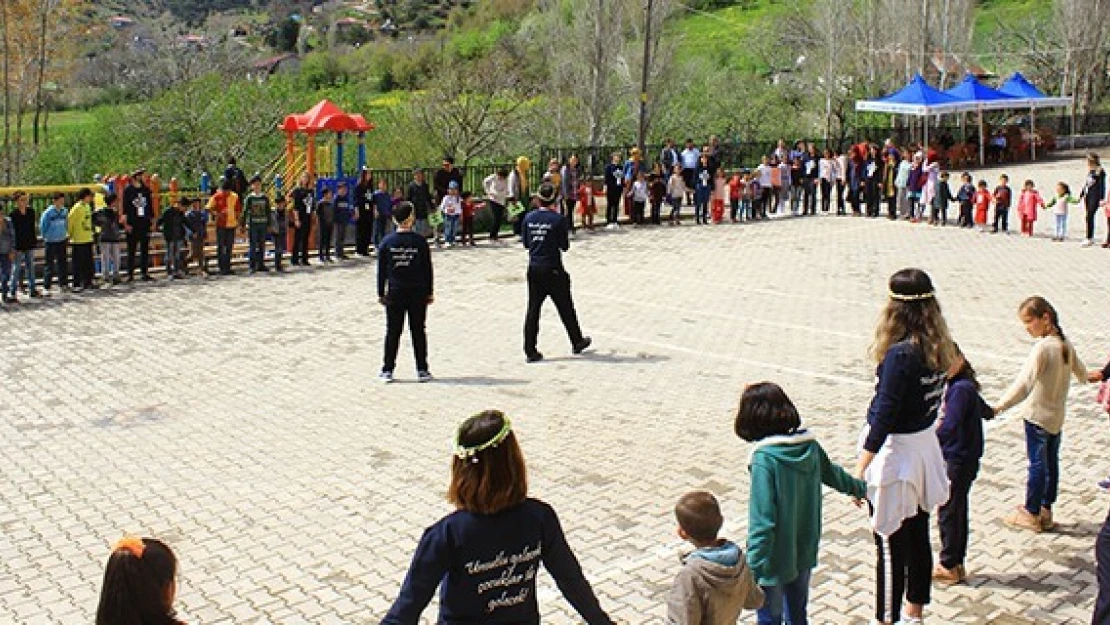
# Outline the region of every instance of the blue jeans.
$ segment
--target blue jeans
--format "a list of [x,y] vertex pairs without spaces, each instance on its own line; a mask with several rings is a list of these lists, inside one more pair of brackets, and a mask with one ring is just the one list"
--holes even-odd
[[1061,434],[1052,435],[1039,426],[1026,421],[1025,428],[1029,464],[1025,508],[1030,514],[1038,515],[1042,507],[1051,509],[1056,499],[1059,473],[1059,453]]
[[757,625],[808,625],[807,608],[809,585],[811,574],[810,569],[800,572],[796,579],[788,583],[775,586],[762,586],[765,596],[764,606],[757,611]]
[[15,250],[14,269],[10,287],[10,293],[13,297],[17,295],[19,284],[25,273],[28,285],[28,293],[33,294],[36,290],[34,263],[34,254],[33,250],[23,251]]
[[444,237],[446,242],[454,245],[459,228],[460,217],[457,215],[446,215],[444,223]]
[[1062,239],[1066,238],[1067,220],[1068,214],[1059,214],[1055,216],[1055,238]]

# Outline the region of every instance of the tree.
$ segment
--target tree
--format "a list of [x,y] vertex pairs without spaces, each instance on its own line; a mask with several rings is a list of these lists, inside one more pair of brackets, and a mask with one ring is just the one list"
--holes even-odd
[[474,158],[491,154],[500,147],[503,140],[522,120],[522,110],[528,95],[523,92],[511,55],[502,50],[468,66],[448,60],[431,79],[431,87],[416,98],[412,111],[414,116],[443,154],[454,156],[463,165]]

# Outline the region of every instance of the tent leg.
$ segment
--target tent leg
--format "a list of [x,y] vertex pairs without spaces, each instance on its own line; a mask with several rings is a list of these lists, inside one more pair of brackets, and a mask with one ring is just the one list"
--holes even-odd
[[1036,161],[1036,142],[1037,136],[1035,130],[1035,107],[1031,109],[1031,130],[1030,128],[1031,135],[1030,140],[1031,160]]
[[982,108],[978,112],[979,134],[979,161],[981,168],[985,163],[985,150],[986,138],[984,134],[984,126]]

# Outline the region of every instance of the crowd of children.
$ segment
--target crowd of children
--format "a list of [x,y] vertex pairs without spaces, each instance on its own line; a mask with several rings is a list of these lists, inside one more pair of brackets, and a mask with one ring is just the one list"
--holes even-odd
[[[752,445],[747,465],[750,480],[746,546],[720,536],[724,518],[715,495],[699,490],[681,495],[674,509],[678,535],[692,546],[665,597],[666,622],[673,625],[732,625],[749,609],[759,625],[808,624],[809,583],[821,550],[823,485],[841,492],[866,509],[877,550],[875,624],[922,624],[933,584],[958,584],[968,580],[969,497],[984,450],[983,422],[1023,402],[1029,469],[1026,499],[1004,522],[1011,527],[1040,534],[1057,527],[1052,513],[1059,481],[1059,445],[1071,376],[1082,382],[1105,381],[1110,367],[1089,374],[1065,334],[1057,310],[1042,297],[1029,297],[1018,307],[1018,318],[1037,342],[1017,378],[993,408],[984,401],[975,371],[951,337],[929,275],[915,268],[893,274],[871,348],[878,380],[861,434],[855,475],[832,462],[782,387],[766,381],[745,387],[733,425],[735,435]],[[589,625],[612,625],[566,540],[554,508],[529,495],[526,464],[509,416],[487,410],[463,421],[456,433],[447,497],[456,510],[425,530],[396,600],[381,621],[385,625],[415,625],[439,589],[439,623],[539,623],[536,581],[539,565],[547,569],[570,604]],[[97,618],[98,625],[132,622],[177,624],[174,610],[176,558],[164,542],[128,537],[116,544],[108,561]],[[1097,542],[1099,595],[1093,623],[1110,619],[1110,516]],[[934,568],[929,515],[937,509],[941,549]]]

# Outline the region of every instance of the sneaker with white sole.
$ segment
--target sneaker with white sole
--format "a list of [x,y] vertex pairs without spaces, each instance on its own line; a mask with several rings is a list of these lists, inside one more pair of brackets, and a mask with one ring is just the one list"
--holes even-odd
[[422,383],[431,381],[434,379],[431,373],[427,370],[421,370],[417,372],[417,377],[418,381]]
[[393,373],[389,371],[382,371],[378,377],[379,381],[384,384],[392,383],[394,380]]
[[1104,491],[1110,492],[1110,477],[1101,480],[1097,483],[1099,488]]

